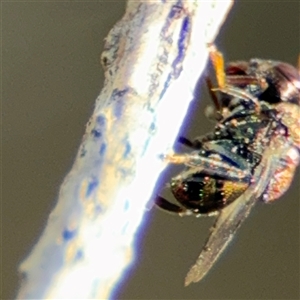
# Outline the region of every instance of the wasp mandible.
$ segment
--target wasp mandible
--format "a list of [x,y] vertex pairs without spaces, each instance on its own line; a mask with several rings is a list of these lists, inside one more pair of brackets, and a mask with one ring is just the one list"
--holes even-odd
[[165,155],[165,159],[169,162],[186,166],[183,171],[171,179],[170,186],[172,192],[179,205],[172,203],[160,196],[155,199],[156,205],[166,211],[180,215],[216,215],[217,219],[203,249],[194,265],[186,276],[185,285],[201,280],[207,273],[231,240],[240,225],[248,215],[253,205],[260,199],[265,202],[271,202],[277,199],[286,192],[292,181],[300,159],[300,71],[291,65],[278,61],[258,59],[252,59],[248,62],[244,61],[231,62],[225,66],[223,56],[213,44],[209,46],[210,58],[216,74],[217,88],[211,88],[211,81],[208,81],[211,96],[214,103],[214,116],[216,123],[213,131],[192,141],[183,137],[179,137],[179,142],[192,149],[190,153]]

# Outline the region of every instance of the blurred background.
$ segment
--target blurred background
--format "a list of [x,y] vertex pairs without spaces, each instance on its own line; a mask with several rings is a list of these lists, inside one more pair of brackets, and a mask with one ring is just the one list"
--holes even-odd
[[[71,166],[85,129],[85,125],[93,109],[94,102],[101,89],[104,78],[100,62],[100,56],[107,33],[122,16],[125,9],[125,1],[75,2],[2,2],[2,114],[3,118],[2,199],[2,299],[14,299],[18,285],[17,267],[36,241],[45,226],[48,216],[55,204],[60,185]],[[137,235],[135,259],[114,295],[114,299],[299,299],[299,192],[299,168],[293,186],[281,199],[270,205],[258,203],[238,233],[232,244],[203,282],[184,288],[183,283],[186,273],[197,257],[213,223],[212,218],[179,218],[155,209],[145,213],[145,221]],[[238,1],[232,10],[216,41],[227,61],[247,59],[254,57],[281,60],[295,65],[300,51],[299,39],[300,33],[300,1]],[[205,86],[200,82],[195,91],[196,99],[191,106],[190,112],[180,134],[192,138],[212,130],[213,124],[205,120],[203,109],[209,102]],[[161,190],[172,174],[172,170],[168,170],[162,175],[157,191]],[[168,192],[163,190],[162,195],[172,199]]]

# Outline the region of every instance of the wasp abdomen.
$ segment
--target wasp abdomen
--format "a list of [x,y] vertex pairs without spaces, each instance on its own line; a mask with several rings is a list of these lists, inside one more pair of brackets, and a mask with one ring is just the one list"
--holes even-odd
[[249,178],[245,180],[230,181],[225,178],[221,178],[216,176],[208,176],[203,173],[196,173],[182,180],[178,179],[171,182],[171,189],[176,199],[184,206],[189,209],[192,209],[194,213],[203,214],[208,214],[218,210],[228,205],[238,197],[246,190],[250,183]]

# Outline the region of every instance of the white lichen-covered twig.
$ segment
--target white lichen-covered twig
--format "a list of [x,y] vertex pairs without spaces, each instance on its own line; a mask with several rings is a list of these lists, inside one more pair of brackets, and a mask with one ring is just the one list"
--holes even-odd
[[30,254],[19,268],[24,278],[17,299],[108,299],[116,283],[132,259],[132,242],[159,174],[166,165],[160,158],[172,146],[190,102],[193,98],[194,87],[205,65],[208,56],[207,43],[212,42],[231,5],[231,1],[139,1],[133,0],[128,2],[125,15],[113,28],[106,39],[105,48],[101,58],[105,73],[105,82],[104,87],[96,102],[94,111],[89,121],[73,167],[62,184],[57,204],[50,216],[44,232]]

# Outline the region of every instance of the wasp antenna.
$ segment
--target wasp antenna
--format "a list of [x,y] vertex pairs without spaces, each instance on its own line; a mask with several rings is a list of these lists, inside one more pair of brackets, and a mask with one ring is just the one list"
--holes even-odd
[[216,75],[217,82],[219,87],[221,88],[225,87],[226,77],[224,69],[224,59],[223,55],[217,48],[214,44],[210,44],[209,46],[209,50],[210,58],[214,67],[214,68]]
[[206,75],[205,79],[208,90],[209,93],[215,107],[218,112],[220,112],[221,109],[218,98],[216,94],[216,92],[213,88],[213,85],[211,79],[207,76]]

